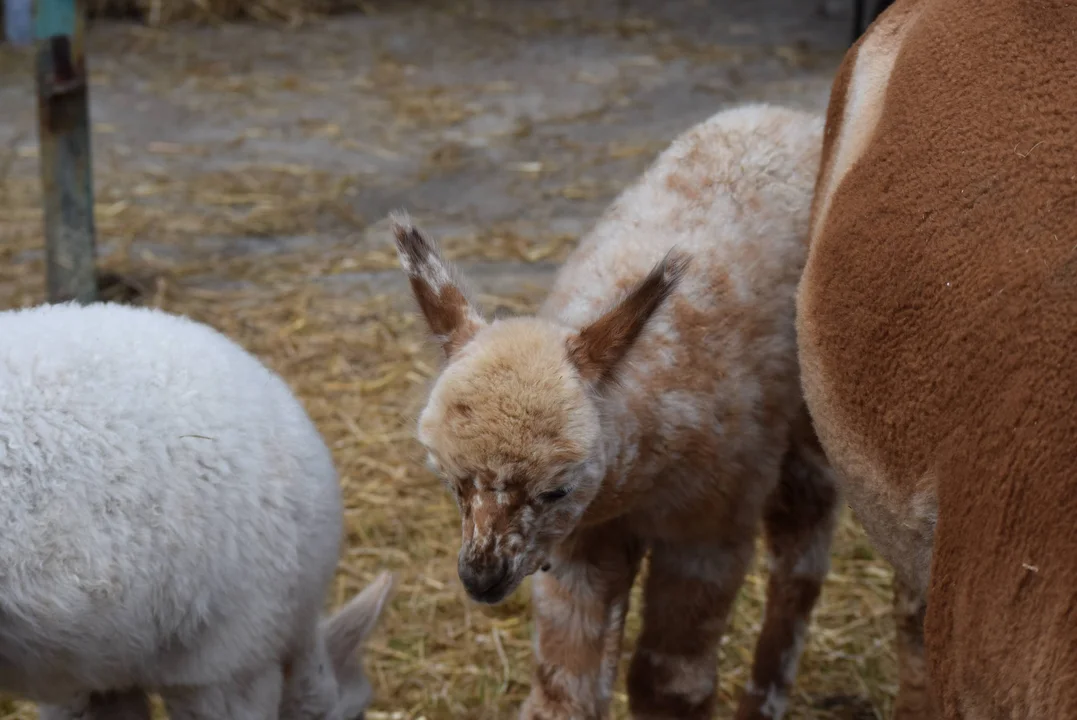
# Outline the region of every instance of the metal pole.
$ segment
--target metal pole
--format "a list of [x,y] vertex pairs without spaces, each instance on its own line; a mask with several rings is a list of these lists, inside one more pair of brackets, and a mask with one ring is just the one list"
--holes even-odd
[[4,16],[4,38],[9,42],[15,45],[27,45],[33,42],[32,0],[3,0]]
[[36,42],[36,71],[41,175],[43,187],[47,288],[49,302],[77,301],[86,304],[97,300],[95,264],[95,233],[87,75],[84,43],[86,18],[84,0],[6,0],[10,2],[34,2],[34,35]]

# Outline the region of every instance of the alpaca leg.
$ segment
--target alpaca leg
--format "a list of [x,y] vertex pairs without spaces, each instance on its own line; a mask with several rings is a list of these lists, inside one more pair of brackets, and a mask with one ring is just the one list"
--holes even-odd
[[779,483],[768,500],[763,522],[770,553],[771,566],[764,620],[756,647],[751,678],[738,706],[737,720],[779,720],[784,714],[813,611],[829,569],[829,555],[839,507],[839,497],[827,464],[806,415],[794,431],[792,443],[783,461]]
[[42,705],[39,709],[39,720],[151,720],[151,711],[148,698],[140,689],[120,692],[94,693],[89,695],[83,701],[64,706]]
[[892,714],[893,720],[929,720],[935,717],[928,685],[924,640],[924,623],[927,605],[923,596],[895,577],[893,584],[894,602],[894,617],[896,625],[896,645],[899,673],[899,687]]
[[531,692],[521,709],[522,720],[596,720],[606,715],[616,674],[629,595],[643,552],[643,545],[617,526],[604,526],[580,533],[562,545],[554,557],[550,570],[537,575],[533,582],[533,604],[536,627],[536,663]]
[[634,719],[703,720],[712,717],[716,693],[718,644],[725,629],[729,614],[753,554],[754,538],[749,534],[731,542],[716,542],[693,545],[658,544],[653,548],[646,585],[643,627],[629,672],[628,686],[631,711]]
[[278,720],[282,690],[282,675],[279,667],[274,667],[221,685],[187,688],[169,688],[161,693],[166,706],[170,720],[218,720],[226,717],[232,720]]

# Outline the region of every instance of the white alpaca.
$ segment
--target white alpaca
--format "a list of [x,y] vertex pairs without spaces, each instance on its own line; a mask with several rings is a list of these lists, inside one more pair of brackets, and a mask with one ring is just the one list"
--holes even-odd
[[385,573],[331,618],[319,619],[342,539],[342,501],[332,458],[322,438],[283,380],[230,340],[209,327],[160,311],[112,305],[57,305],[0,313],[0,636],[0,689],[41,703],[43,718],[150,718],[145,692],[159,692],[173,719],[206,720],[356,720],[372,696],[357,652],[382,612],[393,578]]

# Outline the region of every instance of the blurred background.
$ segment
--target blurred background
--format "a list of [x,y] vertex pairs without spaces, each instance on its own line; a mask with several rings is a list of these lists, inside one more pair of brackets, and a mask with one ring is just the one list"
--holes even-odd
[[[384,217],[405,206],[477,283],[488,312],[522,312],[534,306],[564,256],[610,202],[674,136],[724,107],[765,100],[822,112],[852,28],[852,0],[499,0],[450,2],[435,0],[92,0],[86,55],[89,70],[98,266],[104,299],[158,306],[209,323],[233,337],[283,375],[301,397],[333,449],[345,488],[349,532],[333,603],[387,569],[398,572],[399,589],[365,659],[378,696],[369,720],[509,719],[528,690],[531,659],[528,585],[503,607],[485,608],[468,602],[455,575],[459,528],[454,502],[424,467],[412,437],[414,420],[437,363],[395,260]],[[887,718],[896,680],[891,645],[889,574],[846,512],[787,718]],[[42,205],[32,49],[0,44],[0,307],[11,308],[45,301]],[[729,718],[751,661],[766,580],[761,564],[744,589],[722,649],[719,718]],[[0,718],[32,719],[32,707],[0,698]],[[623,680],[615,693],[614,718],[627,717]],[[632,613],[625,653],[630,653],[639,618]]]

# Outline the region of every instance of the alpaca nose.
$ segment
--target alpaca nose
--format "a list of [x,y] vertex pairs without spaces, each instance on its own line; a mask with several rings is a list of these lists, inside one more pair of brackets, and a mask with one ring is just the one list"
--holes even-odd
[[465,562],[462,557],[458,564],[458,572],[462,583],[469,596],[476,601],[494,605],[505,597],[509,578],[508,563],[501,559],[493,559],[476,562]]

